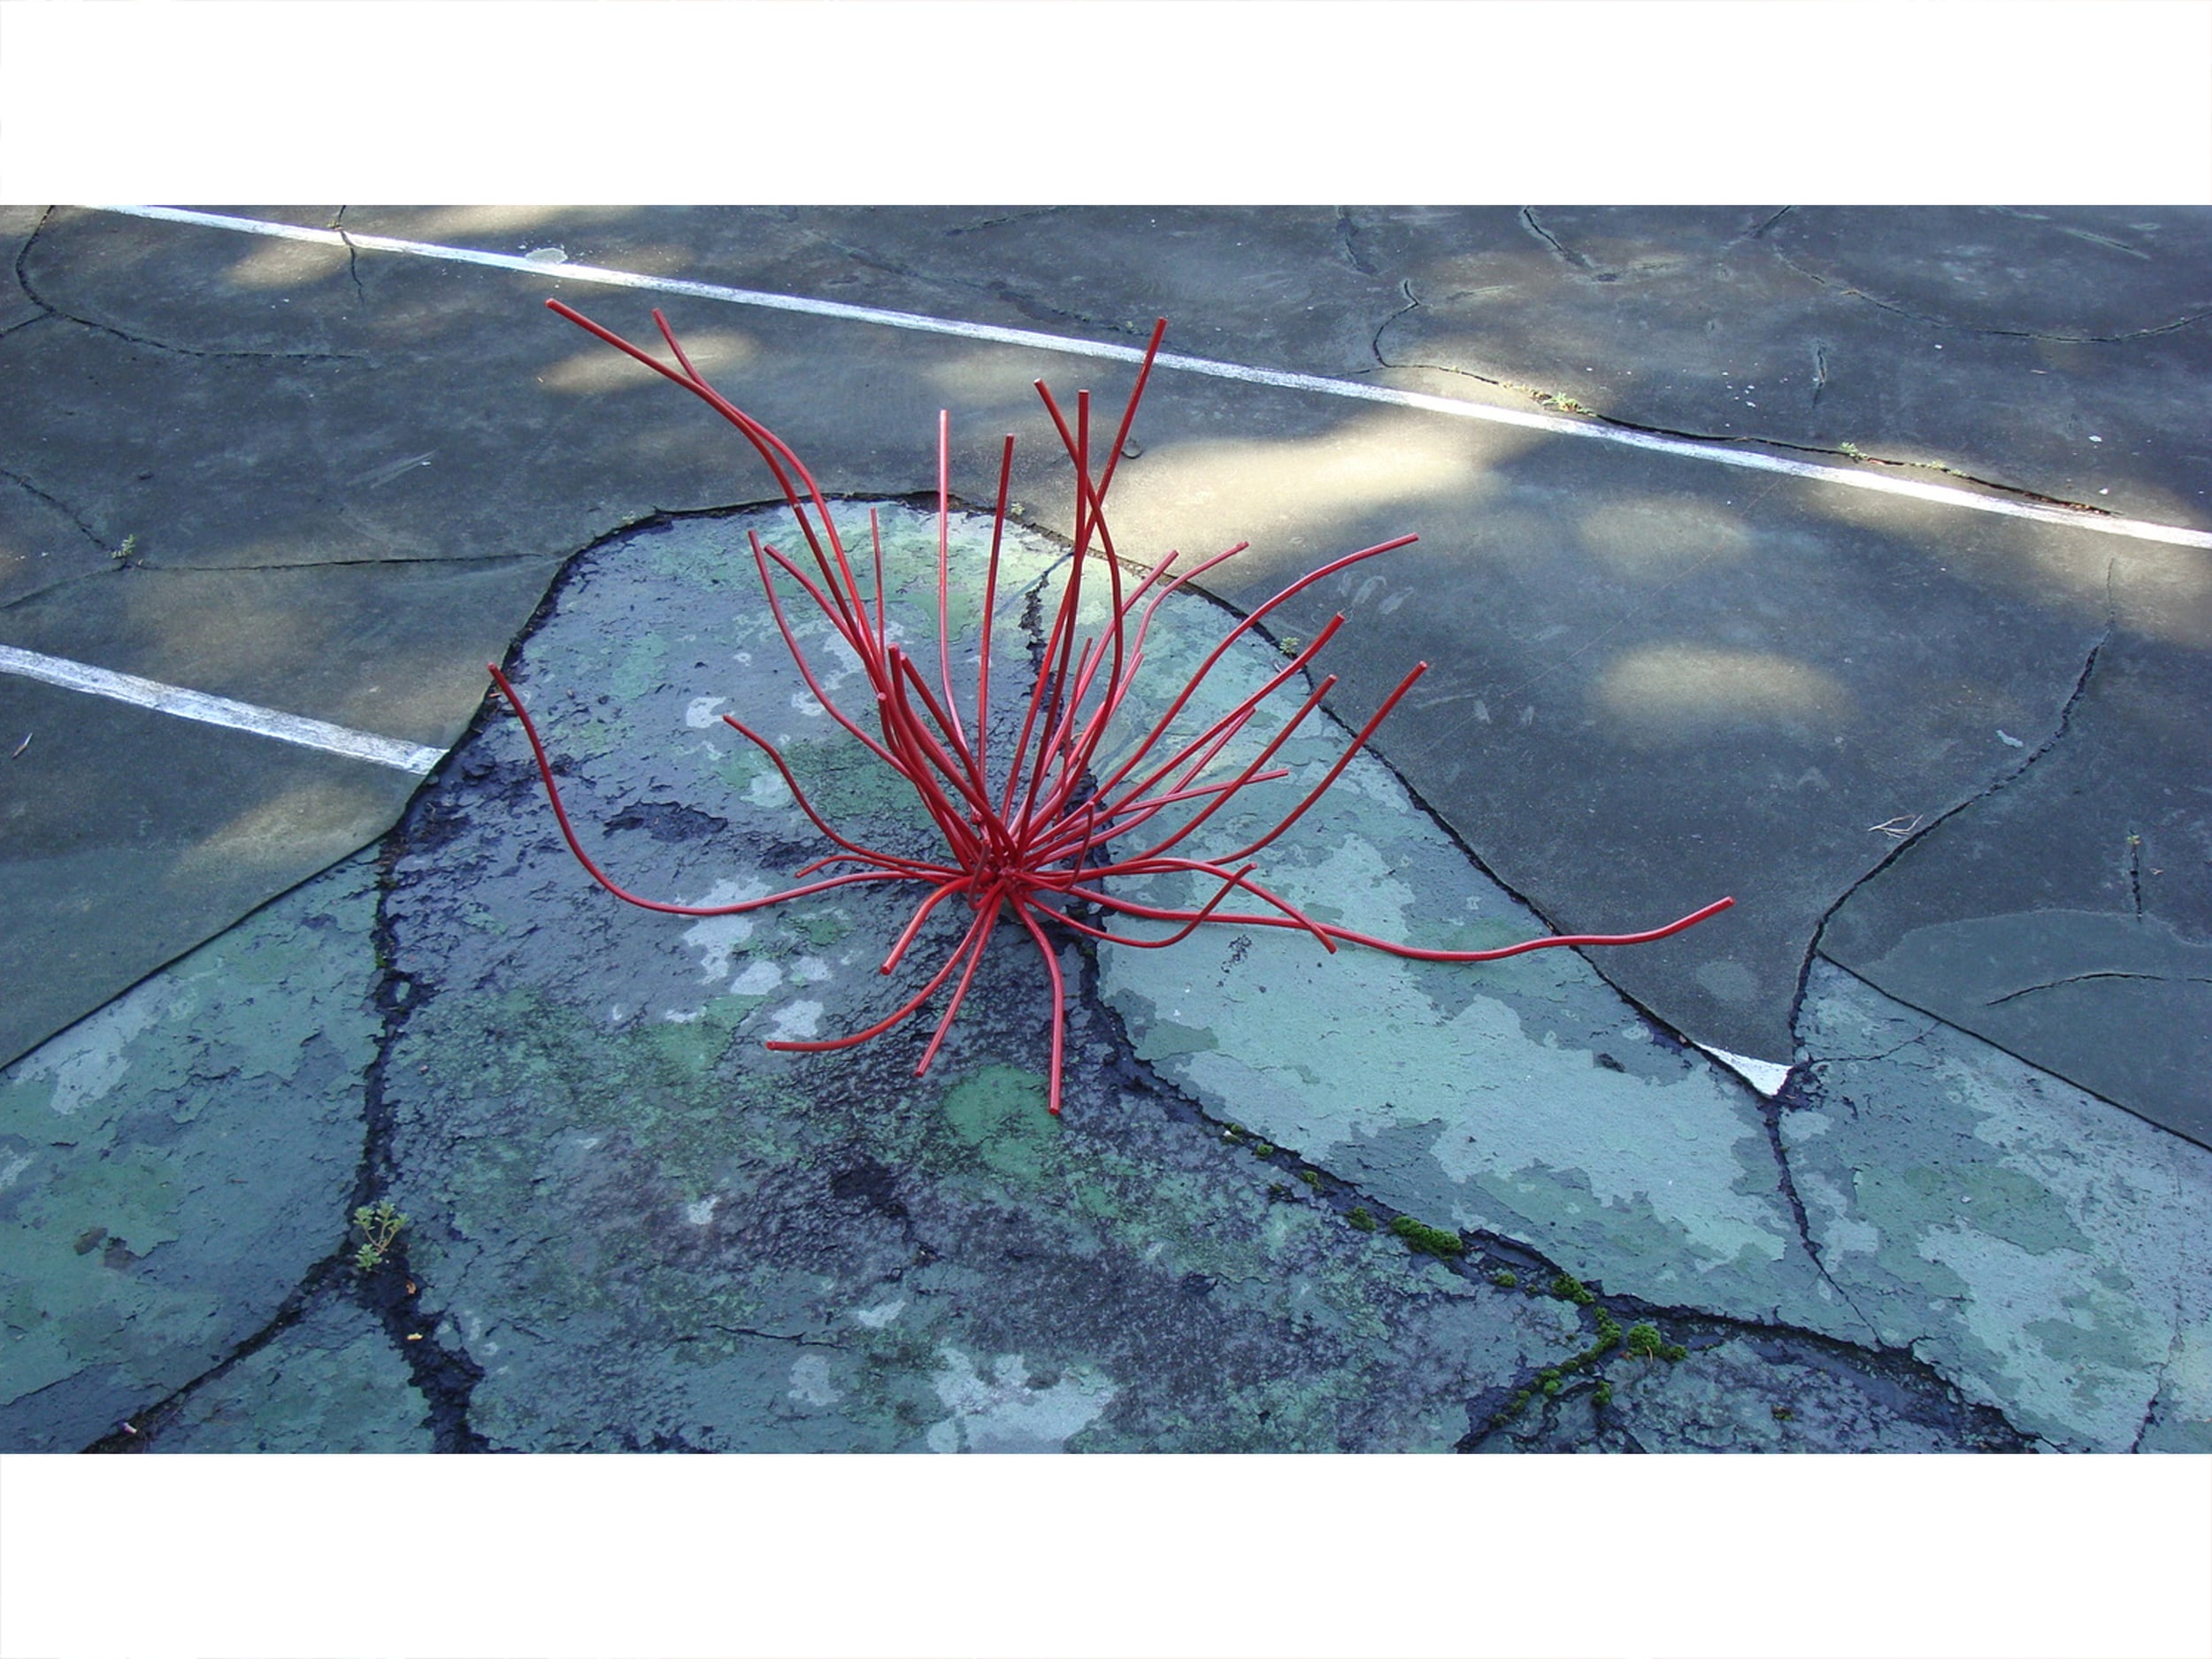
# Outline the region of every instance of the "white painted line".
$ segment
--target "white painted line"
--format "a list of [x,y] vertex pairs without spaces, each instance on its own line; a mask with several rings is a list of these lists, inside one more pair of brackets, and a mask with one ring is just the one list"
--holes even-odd
[[[1164,353],[1156,359],[1157,368],[1390,405],[1639,449],[1750,471],[1769,472],[2105,534],[2212,549],[2212,533],[1980,494],[1958,488],[1631,430],[1602,424],[1343,380]],[[173,208],[136,205],[107,207],[104,211],[285,239],[484,265],[577,281],[653,291],[1116,361],[1141,363],[1142,349],[1029,331],[698,282],[361,234],[280,224]]]
[[0,671],[207,724],[226,726],[425,776],[443,757],[444,751],[360,732],[331,724],[0,644]]

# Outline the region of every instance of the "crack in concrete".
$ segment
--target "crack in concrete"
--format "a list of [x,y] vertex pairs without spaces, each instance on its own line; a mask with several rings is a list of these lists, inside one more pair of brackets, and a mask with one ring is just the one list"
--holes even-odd
[[[1906,460],[1870,454],[1853,445],[1841,447],[1804,442],[1778,437],[1675,427],[1631,419],[1588,407],[1578,397],[1453,365],[1414,360],[1393,361],[1384,353],[1381,338],[1391,324],[1419,305],[1408,281],[1400,283],[1410,303],[1384,320],[1371,346],[1380,367],[1455,375],[1490,388],[1519,394],[1551,411],[1576,413],[1619,430],[1717,447],[1729,446],[1789,452],[1904,471],[1929,472],[2010,499],[2094,518],[2119,517],[2112,508],[2048,495],[2027,487],[1988,478],[1939,462]],[[1825,347],[1817,346],[1816,398],[1825,381]]]
[[53,319],[58,313],[32,288],[26,266],[31,249],[35,244],[53,214],[54,209],[49,206],[43,211],[19,249],[12,265],[12,273],[18,288],[27,300],[38,310],[39,315],[24,320],[0,333],[0,336],[15,332],[32,324]]
[[2170,975],[2124,971],[2096,971],[2065,976],[2056,979],[2022,987],[1985,1002],[1984,1007],[1994,1007],[2019,997],[2070,984],[2100,979],[2140,979],[2170,984],[2200,983],[2212,985],[2212,976]]
[[2063,234],[2120,251],[2147,261],[2153,257],[2132,245],[2077,227],[2060,224],[2046,216],[2011,207],[1998,206],[1988,210],[2001,216],[2044,224]]
[[1366,276],[1377,276],[1381,273],[1358,250],[1356,243],[1357,227],[1348,207],[1338,206],[1334,226],[1340,256],[1355,272]]
[[[841,1349],[845,1346],[833,1340],[793,1333],[777,1333],[715,1321],[704,1321],[708,1328],[730,1334],[807,1346]],[[705,1340],[696,1333],[680,1333],[672,1339],[678,1345]]]
[[1832,1055],[1809,1058],[1806,1064],[1809,1070],[1817,1071],[1827,1067],[1847,1064],[1870,1064],[1886,1060],[1924,1041],[1937,1030],[1946,1027],[1949,1022],[1928,1015],[1930,1024],[1913,1035],[1880,1052],[1863,1055]]
[[46,299],[32,284],[26,267],[29,253],[45,230],[50,209],[17,255],[14,270],[17,283],[27,297],[46,315],[144,349],[204,360],[247,359],[267,361],[333,362],[365,362],[371,359],[360,353],[216,349],[187,347],[138,334],[75,314]]
[[1759,1109],[1779,1179],[1781,1190],[1790,1208],[1801,1245],[1823,1279],[1827,1282],[1878,1345],[1879,1329],[1827,1268],[1822,1248],[1811,1234],[1808,1213],[1797,1190],[1780,1130],[1781,1102],[1778,1098],[1758,1097]]
[[[1778,1111],[1769,1110],[1769,1132],[1801,1235],[1816,1268],[1865,1327],[1871,1340],[1858,1343],[1782,1322],[1760,1322],[1687,1306],[1663,1306],[1631,1294],[1605,1293],[1601,1277],[1585,1283],[1622,1322],[1648,1316],[1694,1334],[1756,1338],[1827,1357],[1856,1377],[1869,1377],[1939,1395],[1961,1415],[1962,1432],[1980,1438],[1985,1448],[2020,1450],[2028,1439],[1999,1409],[1970,1402],[1949,1379],[1911,1348],[1888,1348],[1880,1342],[1878,1327],[1828,1271],[1809,1236],[1809,1224],[1778,1146]],[[1096,942],[1081,937],[1073,941],[1079,966],[1070,996],[1099,1021],[1111,1056],[1106,1069],[1119,1086],[1153,1099],[1171,1116],[1228,1139],[1234,1126],[1211,1112],[1140,1056],[1124,1015],[1099,995]],[[1478,1229],[1458,1233],[1468,1247],[1463,1256],[1434,1259],[1447,1271],[1486,1290],[1495,1288],[1492,1275],[1503,1270],[1553,1281],[1568,1276],[1564,1269],[1539,1248],[1502,1234]],[[1297,1177],[1304,1191],[1286,1187],[1292,1201],[1320,1205],[1346,1218],[1355,1208],[1363,1210],[1383,1229],[1404,1213],[1289,1148],[1277,1148],[1262,1162]],[[1471,1432],[1455,1448],[1466,1452],[1510,1427],[1490,1427],[1488,1409],[1476,1414],[1473,1405],[1511,1394],[1512,1388],[1486,1384],[1471,1406]],[[1522,1384],[1541,1374],[1542,1367],[1531,1367]],[[1320,1178],[1318,1186],[1303,1179],[1308,1171]]]
[[303,1318],[341,1263],[335,1254],[316,1264],[282,1302],[265,1324],[222,1358],[155,1402],[130,1414],[116,1429],[82,1448],[86,1453],[135,1453],[146,1450],[166,1426],[177,1418],[194,1392],[221,1379]]
[[[403,813],[383,839],[377,859],[377,898],[372,936],[378,976],[373,1000],[381,1018],[364,1084],[365,1133],[362,1156],[348,1214],[389,1194],[398,1170],[393,1147],[397,1116],[386,1094],[385,1081],[393,1055],[412,1011],[424,1000],[414,979],[397,967],[397,949],[388,909],[399,860],[405,851],[411,813]],[[364,1292],[407,1368],[411,1380],[428,1405],[434,1451],[484,1452],[490,1442],[467,1420],[472,1393],[484,1372],[464,1351],[448,1350],[438,1326],[415,1331],[408,1303],[419,1293],[406,1261],[406,1235],[403,1232],[377,1276],[381,1297]],[[487,696],[454,752],[475,737],[494,711]],[[387,1272],[396,1274],[405,1290],[395,1292]]]
[[1066,210],[1057,206],[1047,206],[1017,211],[990,217],[970,223],[949,227],[942,234],[949,238],[1011,224],[1025,222],[1062,213]]
[[113,552],[109,540],[94,529],[82,515],[63,500],[35,484],[24,475],[0,466],[0,478],[16,485],[66,518],[100,551]]
[[341,205],[326,228],[334,231],[340,237],[348,252],[348,273],[356,290],[357,298],[363,309],[366,307],[365,290],[358,273],[358,250],[341,224],[348,207]]
[[2177,1282],[2173,1318],[2173,1333],[2170,1339],[2168,1353],[2154,1375],[2152,1390],[2146,1405],[2144,1417],[2128,1448],[2130,1454],[2139,1453],[2145,1437],[2159,1415],[2158,1405],[2163,1394],[2167,1375],[2179,1358],[2184,1333],[2181,1327],[2182,1302],[2180,1287]]
[[1056,308],[1021,292],[1002,278],[977,278],[932,273],[818,233],[818,239],[842,257],[862,265],[921,284],[983,295],[1013,307],[1021,316],[1036,322],[1078,325],[1133,338],[1145,338],[1150,327],[1149,321],[1141,328],[1131,323]]
[[1398,288],[1407,303],[1385,318],[1377,326],[1371,339],[1371,350],[1379,368],[1395,367],[1384,354],[1382,344],[1383,335],[1397,319],[1421,307],[1422,303],[1415,294],[1409,280],[1402,280]]
[[1968,324],[1919,313],[1901,303],[1878,297],[1855,287],[1828,279],[1796,262],[1777,244],[1768,243],[1769,250],[1776,259],[1823,290],[1846,298],[1855,299],[1920,325],[1970,336],[2039,341],[2057,343],[2119,343],[2141,340],[2172,333],[2212,318],[2212,308],[2193,312],[2174,320],[2153,326],[2108,334],[2055,333],[2041,330]]
[[1837,913],[1863,887],[1940,826],[2015,783],[2064,738],[2116,626],[2109,593],[2116,560],[2108,565],[2108,614],[2106,626],[2091,649],[2048,735],[2007,772],[1896,841],[1893,847],[1837,895],[1815,923],[1804,959],[1801,963],[1788,1020],[1793,1031],[1801,1017],[1813,957],[1820,953],[1822,939]]
[[1595,280],[1607,282],[1617,280],[1619,273],[1599,266],[1586,256],[1564,244],[1537,219],[1532,208],[1525,206],[1517,216],[1523,227],[1546,243],[1563,261],[1575,269],[1590,274]]

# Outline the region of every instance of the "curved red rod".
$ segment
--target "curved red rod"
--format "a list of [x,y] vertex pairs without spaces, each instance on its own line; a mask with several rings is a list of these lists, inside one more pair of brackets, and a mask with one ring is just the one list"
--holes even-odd
[[819,1040],[770,1040],[763,1046],[777,1052],[827,1052],[855,1046],[883,1033],[909,1018],[950,975],[963,956],[981,935],[981,912],[976,924],[972,926],[961,946],[931,979],[910,1000],[891,1015],[863,1031],[838,1038]]
[[851,873],[756,899],[714,906],[690,905],[650,900],[631,893],[610,879],[582,848],[558,794],[548,757],[532,720],[509,681],[495,664],[487,667],[520,719],[535,757],[557,822],[572,855],[597,883],[619,898],[640,908],[664,913],[705,917],[731,915],[862,881],[912,879],[901,871],[883,870]]

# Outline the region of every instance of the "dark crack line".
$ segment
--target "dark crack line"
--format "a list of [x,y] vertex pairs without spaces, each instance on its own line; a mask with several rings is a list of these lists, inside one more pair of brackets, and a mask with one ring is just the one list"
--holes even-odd
[[[2090,684],[2101,656],[2113,634],[2115,623],[2108,611],[2106,627],[2093,646],[2048,736],[2009,770],[1972,795],[1964,797],[1901,840],[1840,893],[1823,912],[1814,926],[1805,956],[1801,963],[1788,1021],[1793,1031],[1802,1015],[1812,960],[1821,953],[1823,938],[1838,912],[1863,887],[1952,818],[1994,795],[2018,780],[2067,735],[2076,710]],[[2108,593],[2112,566],[2108,565]]]
[[1946,330],[1961,335],[2066,343],[2125,343],[2173,333],[2212,318],[2212,308],[2193,312],[2161,325],[2109,334],[2070,334],[1968,324],[1916,312],[1905,306],[1824,276],[1793,259],[1778,244],[1769,242],[1768,247],[1777,259],[1824,290],[1843,297],[1858,300],[1924,326]]
[[56,318],[59,314],[35,291],[29,280],[27,265],[31,250],[44,233],[55,210],[50,207],[42,211],[38,221],[19,251],[12,266],[14,279],[20,292],[38,311],[41,315],[14,326],[5,332],[12,333],[32,323]]
[[1753,241],[1763,240],[1770,230],[1795,211],[1794,206],[1783,206],[1752,229],[1747,239]]
[[1384,334],[1397,320],[1420,307],[1422,303],[1415,294],[1410,280],[1400,280],[1399,290],[1405,301],[1404,304],[1384,319],[1377,326],[1371,340],[1371,350],[1379,367],[1388,368],[1399,366],[1391,363],[1384,352],[1382,343]]
[[45,227],[47,219],[43,218],[19,251],[15,263],[15,278],[24,295],[49,316],[136,346],[201,360],[249,359],[265,361],[328,362],[365,362],[370,360],[364,354],[200,349],[181,346],[131,333],[71,312],[43,297],[31,282],[26,267],[29,253]]
[[[797,1345],[841,1349],[844,1345],[830,1340],[794,1333],[779,1333],[713,1321],[703,1321],[708,1328],[729,1334]],[[673,1340],[679,1344],[699,1341],[704,1339],[695,1334],[678,1334]]]
[[79,512],[59,498],[20,474],[6,468],[0,468],[0,478],[13,483],[65,518],[99,550],[104,552],[113,551],[107,540],[93,528]]
[[1601,271],[1588,257],[1562,242],[1537,219],[1532,208],[1525,206],[1519,211],[1519,221],[1525,229],[1548,245],[1560,258],[1576,269],[1591,274],[1600,280],[1612,280],[1616,273]]
[[1983,1006],[1993,1007],[2037,992],[2053,989],[2062,986],[2093,980],[2116,979],[2148,980],[2159,983],[2177,984],[2193,983],[2212,984],[2212,977],[2187,975],[2170,975],[2124,971],[2099,971],[2070,975],[2025,987],[1990,1000]]
[[1930,1016],[1930,1024],[1911,1036],[1878,1053],[1861,1055],[1831,1055],[1811,1059],[1807,1062],[1807,1070],[1816,1071],[1827,1067],[1849,1064],[1870,1064],[1883,1061],[1922,1042],[1937,1030],[1949,1023]]
[[2163,1395],[2169,1373],[2180,1356],[2183,1337],[2182,1286],[2177,1280],[2173,1316],[2174,1330],[2170,1338],[2168,1354],[2157,1369],[2143,1419],[2128,1448],[2131,1454],[2139,1453],[2144,1439],[2159,1417],[2159,1403]]
[[2132,245],[2077,227],[2062,224],[2044,215],[2030,212],[2016,207],[1999,206],[1989,210],[2000,216],[2042,224],[2061,234],[2127,254],[2147,262],[2153,257]]
[[[1957,1419],[1948,1426],[1974,1449],[2018,1452],[2027,1449],[2036,1438],[2016,1426],[2001,1408],[1974,1401],[1918,1350],[1924,1336],[1900,1348],[1859,1342],[1781,1321],[1767,1322],[1694,1308],[1655,1304],[1629,1294],[1608,1293],[1601,1279],[1583,1280],[1586,1288],[1624,1325],[1633,1318],[1655,1323],[1695,1355],[1733,1339],[1786,1345],[1801,1351],[1790,1356],[1802,1364],[1824,1360],[1855,1379],[1875,1380],[1942,1401]],[[1524,1263],[1541,1263],[1540,1271],[1559,1271],[1540,1252],[1513,1240],[1474,1231],[1463,1236],[1477,1241],[1463,1259],[1445,1265],[1470,1279],[1486,1280],[1498,1263],[1518,1270]],[[1491,1425],[1487,1418],[1456,1448],[1468,1452],[1499,1434],[1517,1439],[1510,1424]],[[1478,1260],[1477,1246],[1491,1252]]]
[[1357,245],[1357,227],[1348,208],[1340,205],[1336,210],[1334,226],[1339,255],[1356,273],[1371,277],[1380,275],[1380,272],[1359,251]]
[[1064,210],[1057,205],[1017,211],[947,228],[941,234],[949,238],[1009,225],[1025,222],[1062,213]]
[[136,569],[168,573],[263,572],[331,569],[365,566],[431,565],[468,567],[556,560],[567,556],[548,553],[495,554],[436,556],[412,555],[242,564],[166,564],[141,559],[133,561]]
[[[1776,450],[1901,471],[1929,472],[1981,489],[2003,498],[2078,514],[2086,518],[2120,517],[2116,510],[2046,494],[2027,487],[1985,477],[1943,463],[1901,460],[1848,449],[1765,435],[1712,432],[1637,421],[1589,408],[1573,396],[1554,392],[1456,365],[1414,360],[1393,361],[1384,354],[1381,342],[1385,329],[1416,305],[1409,303],[1378,328],[1371,349],[1382,368],[1455,375],[1498,390],[1520,394],[1549,411],[1580,414],[1596,426],[1718,448],[1732,447],[1759,451]],[[1401,283],[1402,289],[1411,299],[1410,283]]]
[[180,1415],[195,1392],[223,1378],[241,1363],[258,1353],[304,1317],[340,1270],[340,1260],[334,1256],[316,1264],[284,1299],[265,1324],[216,1363],[157,1401],[130,1414],[117,1428],[83,1448],[87,1453],[125,1453],[143,1451]]
[[0,600],[0,613],[4,613],[81,582],[109,579],[138,564],[137,560],[113,559],[100,566],[58,578],[8,599]]
[[1141,327],[1124,320],[1100,318],[1076,311],[1060,310],[1022,293],[1001,278],[975,278],[927,273],[824,234],[820,242],[854,263],[929,287],[949,288],[983,295],[1007,304],[1033,322],[1075,325],[1134,338],[1145,337],[1151,325],[1148,321]]
[[342,204],[326,227],[338,234],[348,252],[348,273],[357,294],[357,299],[363,308],[366,307],[365,290],[358,273],[358,250],[341,224],[347,209]]
[[5,339],[13,334],[33,326],[56,319],[50,312],[42,311],[0,329],[0,339]]
[[[365,1136],[355,1189],[347,1213],[388,1195],[399,1171],[394,1148],[398,1115],[386,1091],[391,1060],[413,1010],[422,1001],[413,978],[399,967],[399,951],[388,907],[414,814],[411,804],[384,838],[377,857],[377,897],[372,935],[378,973],[373,1002],[381,1017],[373,1056],[364,1078]],[[434,1321],[425,1321],[413,1307],[418,1280],[407,1264],[407,1233],[403,1231],[382,1266],[363,1277],[362,1298],[377,1314],[428,1409],[434,1450],[445,1453],[488,1452],[489,1440],[468,1422],[473,1390],[485,1373],[461,1347],[448,1348]],[[488,696],[472,720],[468,730],[416,794],[421,800],[451,758],[475,737],[493,710]]]
[[1818,1273],[1855,1316],[1878,1344],[1880,1330],[1826,1266],[1822,1248],[1811,1233],[1808,1213],[1797,1190],[1780,1128],[1781,1103],[1777,1098],[1759,1097],[1759,1106],[1783,1194],[1794,1221],[1800,1241]]

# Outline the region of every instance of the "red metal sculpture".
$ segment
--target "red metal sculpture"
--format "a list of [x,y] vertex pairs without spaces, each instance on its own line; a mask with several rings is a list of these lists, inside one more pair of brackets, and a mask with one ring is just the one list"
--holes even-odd
[[[915,1071],[926,1073],[972,982],[998,921],[1010,917],[1037,946],[1053,991],[1049,1110],[1060,1112],[1065,987],[1048,927],[1145,949],[1173,945],[1205,923],[1300,929],[1331,953],[1343,941],[1433,963],[1488,961],[1548,947],[1633,945],[1676,934],[1732,904],[1726,897],[1662,927],[1627,935],[1552,935],[1490,950],[1433,950],[1385,941],[1315,919],[1252,879],[1252,856],[1281,835],[1319,799],[1428,665],[1415,665],[1325,774],[1268,833],[1231,851],[1200,857],[1175,850],[1234,795],[1289,774],[1268,764],[1333,688],[1334,676],[1323,677],[1263,747],[1226,778],[1201,781],[1271,695],[1309,666],[1346,619],[1339,613],[1260,687],[1193,735],[1170,740],[1170,729],[1233,643],[1294,595],[1357,563],[1414,541],[1407,535],[1346,555],[1299,579],[1229,629],[1158,718],[1124,746],[1103,749],[1141,663],[1146,632],[1166,595],[1245,549],[1245,543],[1173,575],[1176,554],[1127,582],[1107,526],[1103,504],[1166,326],[1156,325],[1102,467],[1093,473],[1089,393],[1079,392],[1073,429],[1041,380],[1034,383],[1074,467],[1074,552],[1010,754],[990,753],[992,632],[1014,439],[1004,439],[973,691],[964,708],[953,683],[949,626],[949,417],[939,419],[938,660],[925,665],[888,638],[880,541],[875,541],[872,611],[812,476],[787,445],[714,390],[695,369],[658,310],[652,316],[676,361],[673,367],[555,300],[551,309],[698,396],[747,439],[776,478],[809,550],[804,564],[749,537],[768,606],[803,678],[826,713],[912,788],[942,840],[941,856],[900,855],[857,843],[822,819],[774,745],[730,715],[723,718],[772,760],[805,816],[839,849],[794,873],[802,885],[764,897],[709,906],[645,900],[616,884],[584,850],[563,807],[544,746],[513,687],[495,664],[489,672],[523,722],[564,839],[590,876],[618,898],[649,910],[696,917],[732,915],[862,882],[917,883],[928,890],[879,969],[893,973],[933,913],[956,898],[973,914],[958,945],[925,984],[893,1013],[864,1030],[824,1041],[770,1041],[770,1049],[816,1052],[856,1045],[899,1025],[957,973],[957,981]],[[870,731],[823,689],[788,623],[771,566],[810,600],[861,662],[872,698]],[[1107,890],[1114,879],[1184,872],[1219,885],[1198,909],[1148,906]],[[1159,939],[1118,934],[1068,913],[1076,903],[1175,927]],[[1098,634],[1079,640],[1079,612],[1087,580],[1108,587],[1107,620]],[[1267,909],[1222,910],[1240,892]],[[858,867],[807,880],[841,864]],[[1161,814],[1190,807],[1158,826]]]

